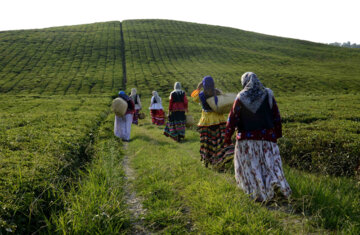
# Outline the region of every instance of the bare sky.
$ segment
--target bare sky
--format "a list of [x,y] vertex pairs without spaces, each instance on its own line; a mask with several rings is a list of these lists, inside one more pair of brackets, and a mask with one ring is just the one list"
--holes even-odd
[[360,0],[225,0],[141,0],[12,0],[0,0],[0,31],[16,29],[27,29],[100,22],[131,19],[168,19],[231,27],[266,34],[325,43],[336,42],[349,42],[360,44]]

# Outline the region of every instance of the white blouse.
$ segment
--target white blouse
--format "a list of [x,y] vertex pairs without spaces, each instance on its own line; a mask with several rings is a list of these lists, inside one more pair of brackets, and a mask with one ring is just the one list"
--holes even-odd
[[154,95],[151,99],[151,103],[149,109],[152,110],[150,109],[158,110],[162,110],[163,108],[161,100],[161,99],[160,97],[160,102],[156,103],[154,103],[155,97],[154,99]]

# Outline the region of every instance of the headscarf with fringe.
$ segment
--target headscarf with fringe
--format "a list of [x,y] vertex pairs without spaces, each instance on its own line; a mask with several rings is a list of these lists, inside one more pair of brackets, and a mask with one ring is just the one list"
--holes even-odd
[[270,107],[271,109],[273,105],[273,93],[270,88],[265,88],[261,82],[259,80],[256,74],[252,72],[247,72],[242,75],[241,80],[242,85],[244,89],[240,91],[237,97],[245,107],[253,113],[256,113],[266,97],[268,94],[268,99]]

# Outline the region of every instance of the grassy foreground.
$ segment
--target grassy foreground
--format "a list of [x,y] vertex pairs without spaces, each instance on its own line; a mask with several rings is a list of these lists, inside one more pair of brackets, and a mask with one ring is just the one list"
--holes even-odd
[[253,202],[236,187],[232,174],[220,174],[205,168],[200,164],[198,151],[199,147],[197,132],[187,130],[187,139],[185,143],[176,143],[162,135],[162,129],[148,124],[143,126],[133,128],[133,140],[130,144],[128,155],[132,156],[133,166],[138,175],[135,183],[138,193],[145,198],[144,205],[148,210],[146,217],[146,223],[151,229],[165,233],[248,233],[302,233],[326,231],[333,231],[356,234],[360,231],[359,204],[360,198],[359,187],[356,182],[348,179],[317,176],[286,168],[286,175],[293,192],[291,207],[284,208],[288,212],[281,212],[282,208],[272,211],[261,205]]

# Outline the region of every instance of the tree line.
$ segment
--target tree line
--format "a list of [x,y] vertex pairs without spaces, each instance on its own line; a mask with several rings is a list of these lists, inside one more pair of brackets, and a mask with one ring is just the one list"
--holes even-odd
[[338,43],[340,42],[329,43],[329,45],[337,46],[341,47],[354,48],[360,48],[360,44],[352,43],[349,41],[348,42]]

